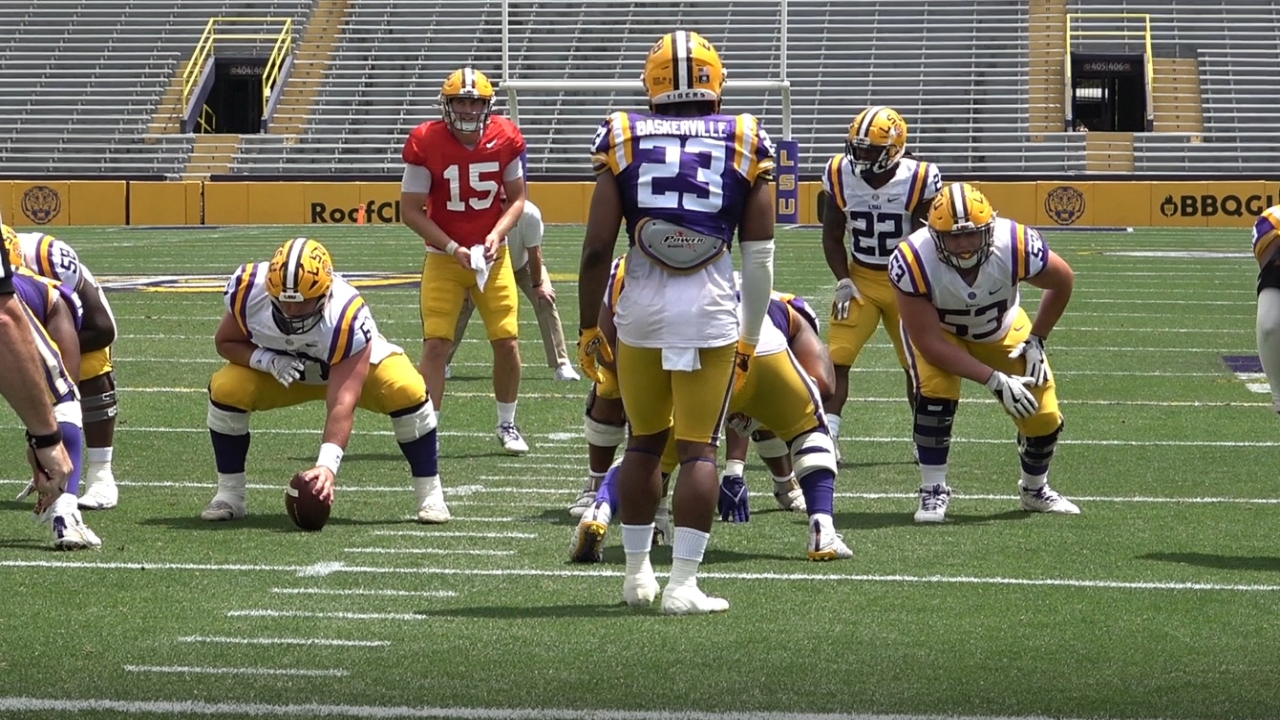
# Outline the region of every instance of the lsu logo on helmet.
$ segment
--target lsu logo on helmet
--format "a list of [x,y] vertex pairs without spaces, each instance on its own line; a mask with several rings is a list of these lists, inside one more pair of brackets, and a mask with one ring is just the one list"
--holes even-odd
[[[443,84],[439,94],[442,115],[447,124],[457,132],[466,134],[483,132],[491,113],[495,94],[493,85],[484,73],[467,66],[457,70],[450,74]],[[454,101],[460,99],[479,99],[485,103],[475,119],[463,120],[454,106]]]
[[[270,262],[266,279],[266,289],[272,301],[272,313],[277,326],[287,334],[302,334],[314,328],[322,318],[333,283],[333,270],[331,258],[326,248],[320,242],[307,238],[295,238],[287,242],[276,251]],[[280,303],[303,303],[316,300],[314,308],[302,314],[287,313]]]
[[696,32],[682,30],[664,35],[650,49],[641,79],[651,104],[655,105],[693,101],[711,101],[718,105],[727,73],[714,46]]
[[860,175],[865,173],[878,174],[895,168],[905,150],[907,136],[907,125],[901,115],[893,109],[883,106],[873,106],[859,113],[850,125],[846,145],[846,154],[853,166],[855,173]]
[[[927,218],[927,226],[934,241],[939,258],[956,269],[969,269],[979,266],[990,256],[992,248],[996,214],[989,202],[978,189],[967,183],[954,183],[935,196],[930,206]],[[977,233],[979,244],[971,247],[966,245],[956,251],[950,248],[947,241],[958,242],[957,237]]]
[[0,226],[0,230],[3,236],[3,250],[8,260],[10,267],[15,271],[24,266],[24,260],[19,237],[14,229],[6,224]]

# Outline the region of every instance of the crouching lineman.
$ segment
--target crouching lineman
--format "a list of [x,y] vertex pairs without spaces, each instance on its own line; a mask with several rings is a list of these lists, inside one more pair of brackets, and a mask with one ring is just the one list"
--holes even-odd
[[242,265],[229,280],[223,297],[227,308],[215,336],[216,351],[229,362],[212,376],[209,386],[208,424],[216,463],[219,490],[200,516],[207,521],[237,520],[246,516],[245,462],[250,442],[249,414],[323,399],[327,406],[322,442],[315,466],[305,472],[322,500],[332,496],[334,481],[352,430],[356,406],[390,416],[395,437],[411,468],[418,505],[417,520],[423,523],[444,523],[450,519],[437,470],[436,417],[423,380],[401,349],[382,338],[360,293],[334,272],[328,251],[317,241],[298,237],[279,247],[270,262]]
[[112,469],[113,443],[115,420],[118,410],[111,352],[117,332],[114,316],[101,287],[87,267],[81,263],[75,251],[63,241],[41,232],[17,233],[5,224],[3,230],[5,247],[13,267],[23,267],[41,276],[58,282],[75,294],[83,310],[83,320],[77,333],[80,352],[78,386],[82,411],[86,461],[83,474],[84,488],[78,506],[88,509],[107,509],[117,506],[118,491]]
[[[81,405],[76,385],[72,379],[79,376],[81,362],[77,334],[82,315],[76,296],[54,281],[25,272],[17,272],[12,279],[15,292],[25,307],[27,319],[43,364],[45,378],[54,407],[54,415],[63,444],[72,463],[72,469],[61,492],[50,495],[41,494],[36,506],[41,521],[49,523],[54,547],[59,550],[94,549],[101,547],[101,540],[84,523],[77,506],[77,497],[81,476],[83,440]],[[24,497],[37,485],[34,479],[18,498]]]
[[[1014,221],[998,217],[984,196],[972,185],[957,183],[947,187],[931,202],[926,227],[912,234],[892,255],[888,272],[896,290],[904,341],[916,394],[914,432],[922,478],[916,522],[943,522],[951,493],[946,478],[951,429],[960,396],[961,377],[985,385],[1014,419],[1022,471],[1018,485],[1022,510],[1076,515],[1080,509],[1048,486],[1047,474],[1063,424],[1045,351],[1045,341],[1066,308],[1073,286],[1073,274],[1066,262],[1050,250],[1038,232]],[[1025,281],[1044,290],[1033,323],[1020,306],[1019,282]]]
[[1255,221],[1252,243],[1255,257],[1259,265],[1259,273],[1257,287],[1256,334],[1257,350],[1273,396],[1273,410],[1280,413],[1280,242],[1276,242],[1280,235],[1280,204],[1266,209]]

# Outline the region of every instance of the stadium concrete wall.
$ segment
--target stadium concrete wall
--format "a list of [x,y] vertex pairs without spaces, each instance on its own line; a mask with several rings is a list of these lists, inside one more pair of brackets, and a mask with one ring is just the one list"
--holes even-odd
[[[397,224],[401,221],[398,182],[248,182],[109,180],[0,180],[0,213],[13,226],[124,225],[355,224],[363,206],[365,223]],[[1249,227],[1255,217],[1280,199],[1280,181],[1043,181],[1009,182],[976,181],[1002,216],[1044,227]],[[590,182],[530,182],[529,193],[548,223],[584,223],[593,186]],[[800,182],[799,200],[801,224],[819,224],[820,182]]]

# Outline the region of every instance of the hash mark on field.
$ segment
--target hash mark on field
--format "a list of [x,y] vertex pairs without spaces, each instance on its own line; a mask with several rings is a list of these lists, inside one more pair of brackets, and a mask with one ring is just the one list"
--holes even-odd
[[218,667],[174,666],[148,666],[126,665],[122,667],[126,672],[147,673],[204,674],[274,675],[295,676],[334,677],[346,677],[350,673],[345,670],[316,670],[285,668],[240,668]]
[[366,613],[344,612],[318,612],[295,610],[284,611],[263,609],[250,609],[248,610],[235,610],[227,612],[227,617],[276,618],[304,618],[327,619],[368,620],[426,620],[429,616],[406,613]]
[[513,555],[516,551],[504,550],[487,550],[420,548],[391,548],[365,547],[363,548],[344,548],[343,552],[371,554],[422,554],[455,555],[500,556]]
[[411,530],[379,530],[370,534],[378,536],[409,536],[432,537],[459,537],[482,538],[502,538],[533,539],[538,536],[532,533],[510,532],[483,532],[449,531]]
[[441,598],[458,596],[457,592],[448,590],[414,591],[383,589],[377,590],[355,589],[292,588],[272,588],[270,592],[280,594],[307,595],[369,596],[406,597],[434,597]]
[[332,639],[304,638],[242,638],[207,636],[188,636],[179,638],[178,642],[191,643],[205,643],[259,645],[281,645],[359,647],[388,647],[391,641],[336,640]]
[[317,563],[299,570],[298,577],[323,577],[338,571],[343,568],[344,564],[339,561],[326,561]]

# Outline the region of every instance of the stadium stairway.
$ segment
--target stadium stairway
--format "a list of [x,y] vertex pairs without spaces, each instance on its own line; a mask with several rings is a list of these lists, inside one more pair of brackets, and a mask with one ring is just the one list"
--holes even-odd
[[1043,133],[1057,133],[1064,131],[1065,111],[1064,105],[1065,89],[1064,61],[1066,54],[1066,0],[1031,0],[1029,7],[1029,129],[1034,142],[1044,141]]
[[1085,138],[1086,172],[1111,173],[1132,173],[1134,169],[1134,134],[1127,132],[1088,132]]
[[151,135],[162,134],[176,134],[181,132],[181,119],[183,111],[182,100],[183,79],[190,59],[180,63],[176,71],[171,77],[163,95],[157,105],[147,129],[147,133]]
[[206,178],[211,174],[229,172],[231,162],[239,145],[240,137],[235,134],[196,134],[194,138],[194,143],[183,175],[185,179],[197,179]]
[[1198,64],[1195,58],[1158,58],[1154,59],[1154,79],[1152,93],[1155,132],[1190,133],[1200,134],[1203,130],[1203,122]]
[[294,54],[294,66],[278,106],[271,120],[270,133],[294,136],[302,131],[325,79],[326,73],[336,48],[343,19],[346,15],[349,0],[318,0],[315,6],[302,38]]

